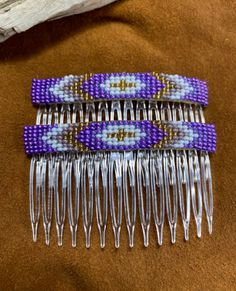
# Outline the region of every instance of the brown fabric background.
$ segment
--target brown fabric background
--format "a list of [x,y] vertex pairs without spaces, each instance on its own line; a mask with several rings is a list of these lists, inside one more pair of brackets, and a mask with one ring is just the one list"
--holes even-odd
[[[235,166],[236,152],[235,148],[236,96],[235,76],[236,72],[236,6],[234,0],[168,0],[164,1],[144,0],[124,0],[96,11],[40,25],[23,34],[14,37],[0,46],[0,206],[0,290],[7,290],[232,290],[236,290],[235,271],[235,224],[236,219],[235,184],[236,175]],[[120,250],[114,250],[112,230],[109,224],[105,251],[99,249],[96,224],[93,229],[91,250],[86,250],[84,246],[84,237],[80,221],[77,248],[72,250],[68,223],[66,227],[63,247],[57,247],[54,226],[50,248],[45,246],[42,225],[41,223],[38,244],[32,243],[28,207],[28,186],[29,160],[24,154],[22,142],[22,127],[35,122],[36,109],[31,106],[30,91],[32,77],[44,78],[54,76],[62,76],[69,73],[76,74],[87,72],[142,71],[152,70],[198,77],[209,81],[210,105],[205,111],[207,121],[216,123],[218,138],[217,152],[211,159],[214,182],[214,227],[212,236],[208,236],[205,219],[203,225],[202,241],[195,238],[195,226],[192,218],[190,242],[184,243],[179,219],[177,244],[173,246],[169,243],[169,233],[167,223],[165,227],[165,244],[160,248],[156,246],[154,225],[151,230],[150,247],[145,250],[142,245],[141,227],[137,227],[135,248],[130,250],[127,245],[126,227],[122,229]]]

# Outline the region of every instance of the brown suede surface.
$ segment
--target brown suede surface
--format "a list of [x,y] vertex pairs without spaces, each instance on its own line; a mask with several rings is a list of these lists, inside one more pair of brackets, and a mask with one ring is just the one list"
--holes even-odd
[[[236,290],[235,271],[235,227],[236,223],[235,180],[236,135],[234,127],[236,120],[236,54],[236,6],[234,0],[168,0],[164,1],[146,0],[124,0],[93,12],[39,25],[23,34],[15,36],[0,46],[0,196],[0,290]],[[36,77],[43,78],[68,74],[78,74],[87,72],[152,71],[172,73],[198,77],[207,80],[209,85],[209,106],[205,111],[207,122],[216,123],[218,138],[217,153],[211,157],[214,192],[214,223],[212,236],[208,236],[206,222],[204,217],[201,241],[196,238],[195,224],[192,217],[189,242],[183,242],[183,231],[179,220],[176,245],[170,245],[168,225],[165,223],[164,246],[157,248],[155,228],[152,222],[149,248],[144,250],[140,225],[136,228],[135,246],[132,250],[128,248],[126,229],[124,224],[121,235],[121,246],[119,250],[115,249],[110,222],[107,233],[106,247],[103,251],[99,248],[97,228],[95,222],[92,234],[92,246],[88,251],[84,246],[84,237],[81,221],[78,236],[78,248],[71,248],[71,237],[66,223],[63,247],[57,247],[54,225],[52,231],[52,238],[50,247],[45,246],[42,222],[39,229],[39,240],[36,244],[32,242],[29,214],[28,191],[29,160],[24,153],[22,139],[22,130],[24,125],[35,123],[36,109],[32,107],[30,99],[31,78]]]

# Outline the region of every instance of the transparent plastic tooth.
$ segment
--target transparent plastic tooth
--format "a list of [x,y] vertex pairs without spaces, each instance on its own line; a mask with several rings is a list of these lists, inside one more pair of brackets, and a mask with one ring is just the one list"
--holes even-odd
[[[176,163],[177,177],[177,181],[179,197],[179,203],[182,220],[184,231],[184,236],[185,240],[189,240],[189,235],[190,213],[190,202],[191,194],[190,190],[189,173],[189,169],[188,165],[187,154],[185,150],[178,150],[180,151],[176,151]],[[172,119],[173,121],[177,121],[177,109],[178,111],[178,115],[179,119],[183,118],[182,114],[181,105],[178,105],[178,110],[175,105],[176,104],[173,104],[172,109]],[[189,111],[189,108],[186,109]]]
[[53,105],[51,106],[52,116],[52,124],[58,124],[59,122],[59,110],[58,105]]
[[[120,234],[122,219],[122,199],[123,201],[122,194],[122,169],[123,155],[118,152],[112,152],[108,155],[109,175],[109,197],[112,226],[114,235],[115,243],[115,247],[119,249],[120,243]],[[115,100],[111,102],[110,119],[111,121],[116,120],[122,120],[121,105],[120,101]],[[115,186],[114,183],[114,175],[115,177]]]
[[75,103],[74,105],[73,103],[72,114],[72,123],[76,123],[83,122],[84,120],[84,116],[83,107],[82,103]]
[[211,171],[209,155],[206,153],[202,152],[201,155],[201,175],[202,181],[203,199],[206,213],[208,225],[208,231],[210,235],[212,233],[213,215],[213,197],[212,182]]
[[[189,106],[185,104],[182,106],[183,117],[183,121],[186,121],[186,123],[189,119],[191,114],[194,112],[190,110],[189,111]],[[191,113],[189,112],[193,112]]]
[[[194,115],[198,115],[196,113],[195,106],[193,106],[190,104],[189,103],[188,107],[186,106],[188,105],[184,106],[184,109],[183,110],[186,111],[186,108],[189,108],[188,109],[188,115],[187,113],[184,119],[183,116],[181,120],[183,121],[190,122],[188,121],[195,122],[195,120],[196,116]],[[180,111],[182,112],[182,110]]]
[[[142,151],[137,153],[137,184],[138,198],[140,217],[142,230],[143,232],[144,245],[146,248],[149,244],[149,234],[151,215],[151,193],[150,184],[149,163],[149,153],[144,151]],[[145,188],[145,196],[144,198],[144,193],[143,188]]]
[[[72,247],[76,247],[77,239],[77,234],[79,215],[80,204],[81,176],[81,159],[80,155],[74,155],[76,156],[70,155],[72,156],[67,158],[69,158],[68,163],[68,181],[67,198],[68,210],[68,214],[70,229],[72,237]],[[75,191],[73,191],[72,186],[72,182],[74,178],[75,184]],[[73,202],[73,194],[74,196],[74,205]]]
[[66,104],[65,106],[66,118],[66,123],[71,123],[72,122],[71,115],[71,109],[70,104]]
[[122,120],[121,105],[120,101],[112,101],[111,106],[110,119],[111,121],[116,120]]
[[[110,208],[111,216],[113,232],[114,232],[115,246],[117,248],[119,248],[120,244],[120,233],[122,221],[122,156],[123,155],[118,152],[111,152],[109,155],[108,166],[109,164],[109,188]],[[117,202],[117,208],[115,204],[115,202],[116,200]],[[114,179],[114,175],[115,177],[115,182]]]
[[42,123],[41,121],[42,119],[43,108],[40,106],[37,111],[36,122],[37,125],[43,124]]
[[48,122],[48,111],[46,106],[44,107],[42,107],[41,110],[41,115],[42,113],[41,117],[42,121],[41,122],[46,125],[46,124],[50,124]]
[[[163,175],[162,158],[162,154],[160,151],[150,152],[150,171],[151,189],[152,203],[153,215],[156,228],[157,236],[157,241],[159,245],[163,245],[163,228],[164,224],[165,206],[164,184]],[[159,195],[159,200],[158,198]]]
[[166,207],[169,224],[171,233],[171,242],[174,243],[176,242],[176,229],[177,225],[178,205],[178,192],[177,187],[176,176],[175,157],[173,151],[163,151],[163,161],[164,185],[166,201]]
[[[81,154],[82,164],[82,174],[81,172],[82,178],[82,206],[83,226],[85,234],[85,242],[86,248],[89,248],[91,243],[91,232],[93,219],[94,187],[94,154],[85,154]],[[83,108],[84,107],[80,106],[77,111],[77,115],[79,114],[80,121],[90,122],[91,121],[96,121],[95,107],[95,103],[86,103],[85,114],[84,116],[83,112]],[[88,186],[86,185],[88,181]]]
[[[105,237],[107,225],[108,209],[108,167],[107,154],[96,153],[95,156],[95,190],[96,212],[96,216],[100,239],[100,247],[103,248],[105,247]],[[100,187],[100,177],[102,181],[102,187]],[[102,188],[102,191],[99,189]]]
[[[157,235],[157,241],[159,245],[163,245],[163,229],[164,225],[165,207],[165,195],[164,190],[163,169],[162,152],[156,151],[150,153],[150,172],[151,186],[152,206],[153,214]],[[148,120],[161,120],[160,114],[160,110],[156,101],[150,101],[148,108]],[[157,198],[159,194],[159,199]]]
[[[143,233],[144,245],[146,248],[149,244],[149,234],[151,214],[151,197],[150,186],[149,163],[149,153],[144,151],[139,151],[137,154],[137,182],[138,200],[140,217],[142,230]],[[145,101],[138,101],[136,108],[136,120],[147,120],[147,110]],[[144,193],[143,188],[145,188],[145,198],[144,197]],[[144,200],[145,199],[145,203]]]
[[[38,233],[38,227],[40,216],[41,207],[41,203],[42,190],[44,186],[44,182],[42,178],[42,169],[43,165],[47,167],[47,162],[44,157],[44,155],[41,155],[37,157],[32,157],[31,162],[30,169],[29,190],[30,210],[31,228],[32,226],[33,241],[36,242]],[[46,107],[39,107],[37,113],[36,120],[36,124],[48,124],[48,113]],[[45,231],[46,237],[46,243],[49,244],[49,237],[50,227],[48,223],[44,224]],[[45,216],[44,212],[45,208],[43,203],[43,219]],[[50,208],[50,202],[49,205]]]
[[96,121],[95,106],[95,104],[93,103],[86,103],[86,109],[85,118],[85,122],[94,121]]
[[[52,157],[47,162],[46,158],[42,161],[41,178],[42,201],[43,218],[43,222],[45,234],[45,242],[48,246],[50,243],[50,233],[52,217],[53,202],[54,186],[54,159]],[[46,180],[48,180],[47,182],[46,184]]]
[[[30,216],[32,231],[33,241],[35,242],[37,241],[38,231],[38,227],[40,216],[40,209],[41,205],[40,203],[41,199],[40,188],[41,179],[38,159],[39,158],[33,157],[31,159],[30,169],[29,186],[29,192],[30,212]],[[41,106],[40,108],[39,106],[37,113],[36,120],[36,124],[41,124],[42,112]]]
[[[82,206],[83,226],[85,234],[85,240],[86,248],[89,248],[91,243],[91,233],[93,218],[93,211],[94,189],[94,163],[93,156],[89,154],[85,154],[84,156],[83,154],[82,171]],[[88,184],[87,186],[87,182],[88,180]]]
[[189,240],[189,234],[190,212],[190,191],[189,176],[189,172],[187,160],[187,156],[185,151],[176,151],[177,176],[177,180],[179,196],[179,202],[182,220],[183,225],[184,229],[184,234],[185,240]]
[[[167,214],[171,235],[171,242],[174,244],[176,241],[176,232],[178,212],[178,196],[177,179],[176,174],[175,153],[171,150],[163,150],[163,166],[164,182],[164,186],[166,202],[166,208]],[[160,108],[160,112],[161,120],[165,120],[172,121],[172,113],[169,102],[165,103],[161,102]]]
[[192,207],[195,220],[197,229],[197,235],[200,239],[201,235],[202,213],[202,199],[201,180],[200,171],[199,160],[197,155],[198,154],[193,151],[189,151],[188,155],[189,167],[190,184],[191,192]]
[[145,101],[137,101],[136,110],[136,120],[147,120],[147,110]]
[[[188,153],[189,176],[190,187],[191,191],[191,195],[192,207],[196,225],[197,231],[197,237],[200,238],[201,236],[202,214],[202,189],[201,184],[200,165],[199,158],[198,154],[196,150],[189,150]],[[193,108],[192,105],[189,105],[189,117],[185,112],[185,118],[184,120],[182,109],[180,109],[180,112],[181,120],[195,122],[195,117],[197,122],[199,122],[199,115],[196,110],[196,108]],[[186,111],[186,108],[183,109]]]
[[[41,185],[42,201],[43,223],[45,235],[45,241],[46,245],[50,245],[50,234],[52,218],[53,205],[54,187],[54,158],[50,154],[48,158],[46,155],[42,155],[41,158],[42,165],[41,174]],[[42,123],[45,124],[52,124],[53,115],[51,106],[47,111],[46,105],[42,110]]]
[[39,166],[40,168],[40,164],[36,157],[32,157],[30,167],[29,191],[30,209],[30,213],[31,225],[32,229],[33,241],[35,242],[37,241],[38,227],[40,216],[40,199],[41,201],[40,194],[40,186],[41,180],[40,171]]
[[47,110],[47,124],[52,124],[53,118],[53,116],[52,107],[48,107],[50,108]]
[[[72,247],[76,247],[77,241],[77,236],[78,224],[80,213],[79,214],[80,208],[81,185],[82,183],[81,179],[82,156],[79,152],[75,154],[68,154],[68,176],[67,181],[68,185],[67,190],[68,217],[72,239]],[[72,105],[72,112],[70,106],[67,106],[66,114],[67,116],[67,121],[71,121],[72,123],[76,123],[83,122],[83,108],[81,103],[77,103]],[[74,179],[75,184],[74,189],[72,187]],[[74,201],[72,200],[74,196]]]
[[134,111],[133,102],[129,100],[126,100],[125,102],[124,100],[123,116],[123,120],[135,120]]
[[[132,247],[134,246],[134,238],[136,218],[136,180],[135,176],[136,158],[136,154],[131,151],[129,152],[124,152],[123,167],[123,181],[124,203],[124,208],[127,228],[129,241],[129,246]],[[134,110],[132,101],[127,100],[124,101],[123,118],[125,120],[135,120],[134,114]],[[128,198],[131,196],[131,199]]]
[[[108,161],[107,154],[96,153],[94,158],[96,159],[94,163],[95,167],[95,191],[96,213],[97,223],[99,232],[100,240],[100,247],[103,248],[105,247],[105,238],[107,226],[108,208]],[[98,106],[97,121],[108,121],[109,119],[108,103],[104,101],[105,102],[99,102]]]
[[62,103],[60,110],[58,118],[59,118],[59,123],[62,124],[66,123],[66,107],[69,105],[63,104]]
[[[124,206],[126,222],[129,240],[129,246],[132,247],[134,246],[134,237],[136,218],[136,187],[135,170],[136,162],[135,164],[136,157],[135,153],[131,152],[126,152],[125,154],[124,152],[123,169],[123,180],[124,202]],[[131,198],[130,200],[129,197],[131,194]],[[129,187],[130,191],[127,191]]]
[[172,119],[172,113],[171,108],[169,102],[163,103],[165,102],[161,102],[160,107],[160,114],[161,120],[166,121],[164,120],[171,121]]
[[54,201],[55,217],[57,233],[58,246],[62,246],[62,243],[64,227],[66,211],[66,205],[67,187],[68,165],[67,156],[64,154],[60,155],[55,156],[55,166],[54,185],[55,189],[54,190]]
[[160,114],[157,102],[155,101],[149,101],[148,108],[148,119],[151,120],[160,120]]
[[109,121],[109,114],[108,107],[108,103],[104,101],[105,102],[99,102],[98,107],[97,120],[100,121]]
[[196,109],[198,109],[195,111],[199,112],[199,114],[200,118],[199,116],[200,122],[205,123],[205,119],[203,109],[202,107],[198,105],[197,107],[196,105]]
[[[202,188],[203,194],[203,198],[206,215],[208,224],[208,231],[210,235],[212,233],[213,223],[213,192],[212,183],[211,168],[209,154],[206,152],[201,151],[200,154],[201,174]],[[198,113],[199,111],[199,116],[200,122],[205,123],[205,120],[202,107],[198,106],[197,111]]]
[[[69,168],[68,161],[71,154],[56,154],[54,160],[54,201],[55,217],[57,233],[57,240],[58,246],[62,246],[64,226],[66,213],[66,205],[68,186],[68,182]],[[59,111],[57,106],[54,107],[53,118],[55,123],[59,123],[62,124],[71,122],[71,112],[69,104],[62,104]]]

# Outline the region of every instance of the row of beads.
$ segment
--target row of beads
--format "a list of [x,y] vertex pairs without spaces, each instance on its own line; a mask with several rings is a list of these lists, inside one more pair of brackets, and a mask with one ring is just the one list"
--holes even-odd
[[102,124],[97,123],[95,129],[92,123],[84,130],[79,133],[78,139],[81,143],[85,143],[88,148],[94,147],[95,150],[101,150],[105,145],[107,150],[120,149],[122,150],[122,146],[130,147],[130,149],[148,148],[160,140],[164,137],[164,132],[160,130],[156,127],[152,125],[151,121],[146,121],[142,122],[133,122],[133,124],[129,123],[124,124],[123,122],[116,124],[113,123],[109,124],[104,123]]
[[204,105],[207,105],[208,101],[208,95],[206,83],[195,78],[189,78],[176,75],[159,74],[154,72],[152,73],[124,73],[102,74],[87,74],[78,76],[69,75],[62,78],[56,78],[40,80],[36,79],[33,80],[31,93],[33,104],[71,103],[93,100],[131,99],[142,99],[146,100],[155,99],[171,101],[177,101],[197,103]]
[[25,149],[27,154],[44,153],[79,150],[89,151],[102,150],[130,150],[163,148],[184,149],[192,149],[203,150],[211,152],[215,152],[216,142],[215,126],[211,125],[198,123],[174,122],[165,122],[137,121],[116,121],[112,122],[93,122],[85,125],[77,124],[42,125],[29,127],[25,127],[24,135]]

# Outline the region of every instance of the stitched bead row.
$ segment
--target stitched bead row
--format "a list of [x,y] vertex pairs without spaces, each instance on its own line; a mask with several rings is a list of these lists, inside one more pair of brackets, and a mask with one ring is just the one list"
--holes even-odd
[[144,120],[146,121],[123,121],[95,122],[80,124],[68,124],[46,125],[41,125],[25,127],[24,136],[25,150],[27,154],[47,153],[71,151],[97,151],[128,150],[151,149],[193,149],[214,152],[216,147],[216,135],[214,125],[198,123],[182,122],[174,122],[152,121]]
[[197,103],[206,106],[208,103],[208,93],[207,86],[205,82],[195,78],[189,78],[177,75],[160,74],[153,72],[151,73],[122,73],[100,74],[86,74],[78,76],[71,75],[60,78],[42,79],[44,80],[34,79],[33,78],[31,95],[33,104],[71,103],[76,102],[84,102],[93,100],[110,100],[117,99],[121,100],[126,99],[135,99],[173,101]]

